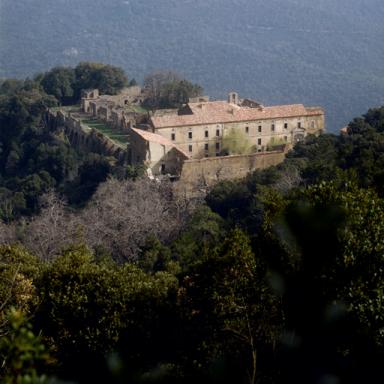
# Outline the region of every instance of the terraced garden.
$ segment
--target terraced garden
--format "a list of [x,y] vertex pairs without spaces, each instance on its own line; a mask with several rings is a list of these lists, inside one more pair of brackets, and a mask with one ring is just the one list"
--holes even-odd
[[117,144],[126,145],[128,142],[128,137],[126,134],[122,134],[120,133],[116,130],[110,127],[101,121],[99,120],[87,119],[83,119],[82,118],[81,123],[91,128],[93,128],[99,131],[106,136],[117,143]]

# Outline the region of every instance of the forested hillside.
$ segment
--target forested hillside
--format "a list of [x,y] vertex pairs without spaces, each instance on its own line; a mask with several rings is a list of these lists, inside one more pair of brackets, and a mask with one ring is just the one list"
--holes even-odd
[[384,312],[382,303],[384,287],[384,107],[371,109],[361,117],[352,119],[344,136],[325,134],[297,144],[281,165],[250,174],[243,180],[218,183],[203,200],[189,200],[174,194],[172,183],[151,181],[136,170],[93,153],[78,153],[68,145],[63,134],[45,124],[44,109],[76,96],[76,89],[98,79],[96,86],[121,87],[128,80],[118,68],[83,62],[71,70],[54,70],[40,75],[33,80],[5,81],[0,88],[0,194],[0,381],[6,383],[197,383],[347,383],[382,383],[384,376]]
[[382,64],[384,60],[384,3],[380,0],[323,0],[319,1],[299,0],[200,0],[190,1],[161,0],[112,0],[106,3],[100,0],[35,0],[3,0],[0,5],[0,77],[25,77],[57,65],[74,65],[80,61],[99,61],[123,67],[131,78],[142,80],[144,74],[160,68],[176,70],[203,86],[208,94],[222,98],[230,90],[238,90],[243,96],[254,98],[266,104],[303,102],[308,105],[319,105],[326,108],[329,129],[334,132],[371,106],[383,105],[384,83]]
[[100,182],[105,181],[109,174],[119,175],[124,178],[128,170],[113,159],[106,158],[96,153],[87,153],[81,152],[72,147],[67,138],[60,129],[54,129],[47,123],[46,110],[66,102],[75,103],[79,102],[81,90],[90,87],[98,87],[111,93],[116,92],[127,84],[127,78],[121,69],[112,66],[88,63],[83,63],[74,68],[55,69],[39,75],[33,79],[19,80],[8,79],[0,83],[0,220],[9,221],[25,216],[36,214],[40,208],[39,197],[51,190],[61,191],[71,203],[76,205],[84,203],[94,192]]

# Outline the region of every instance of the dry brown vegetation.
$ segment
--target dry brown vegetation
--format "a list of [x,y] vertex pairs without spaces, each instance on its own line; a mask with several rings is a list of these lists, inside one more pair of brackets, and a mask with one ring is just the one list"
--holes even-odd
[[43,259],[51,259],[64,248],[74,243],[84,243],[92,249],[101,249],[110,253],[119,261],[136,259],[140,248],[150,236],[155,236],[160,240],[166,242],[174,238],[183,227],[193,208],[193,204],[189,201],[176,198],[173,193],[171,184],[154,182],[147,179],[142,179],[135,181],[119,181],[115,179],[111,179],[101,185],[87,206],[81,210],[74,213],[56,193],[50,192],[42,197],[42,212],[33,218],[11,225],[0,224],[0,243],[7,243],[20,242],[29,250]]

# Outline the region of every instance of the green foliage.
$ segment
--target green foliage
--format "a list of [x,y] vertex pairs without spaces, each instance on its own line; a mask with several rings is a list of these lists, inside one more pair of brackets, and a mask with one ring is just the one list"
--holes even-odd
[[384,262],[383,258],[384,246],[382,240],[384,236],[384,201],[378,197],[376,193],[371,190],[360,189],[353,185],[348,185],[344,191],[337,190],[333,184],[322,184],[309,189],[304,193],[314,207],[331,210],[338,206],[345,215],[345,224],[337,229],[337,234],[339,246],[335,250],[335,254],[327,273],[331,273],[327,278],[327,289],[334,287],[336,291],[337,299],[344,302],[348,306],[348,310],[357,318],[362,327],[369,327],[371,335],[380,346],[384,346],[384,309],[382,302],[384,287]]
[[137,165],[129,165],[126,167],[125,176],[127,179],[131,179],[136,180],[136,179],[142,177],[145,173],[147,168],[144,164],[141,164]]
[[81,95],[82,90],[98,88],[101,94],[116,94],[123,88],[128,85],[128,80],[123,70],[122,69],[111,65],[105,64],[86,62],[80,62],[75,68],[75,81],[74,90],[76,99],[79,100]]
[[83,204],[89,200],[96,190],[100,183],[105,182],[112,169],[112,168],[108,160],[100,155],[91,153],[87,155],[79,167],[77,177],[71,182],[66,185],[66,194],[68,197],[71,204],[79,205]]
[[[72,105],[80,101],[82,91],[88,89],[99,89],[101,94],[116,94],[123,88],[128,85],[128,79],[122,69],[111,65],[88,62],[81,62],[75,68],[69,67],[56,67],[47,72],[40,74],[35,77],[35,81],[39,83],[47,94],[52,95],[63,105]],[[16,85],[9,84],[5,84],[3,88],[8,89]]]
[[0,245],[0,323],[3,324],[4,319],[8,310],[12,307],[17,310],[28,311],[33,308],[36,303],[36,299],[34,281],[38,275],[40,270],[40,263],[37,258],[33,256],[19,246],[12,246]]
[[202,87],[187,80],[182,78],[181,76],[174,72],[157,71],[159,72],[154,72],[146,76],[144,80],[144,86],[148,94],[148,96],[144,103],[148,107],[152,109],[165,108],[177,108],[188,102],[189,98],[201,95],[203,91]]
[[195,349],[186,353],[194,353],[193,357],[200,368],[207,374],[209,365],[223,359],[228,365],[209,379],[221,382],[229,382],[236,380],[252,383],[256,382],[258,352],[277,340],[281,318],[278,299],[274,295],[268,285],[265,267],[254,257],[248,236],[240,230],[233,230],[222,244],[212,249],[191,271],[185,279],[185,297],[189,321],[197,327],[192,335],[194,342],[190,347]]
[[222,144],[222,153],[229,155],[236,155],[247,154],[252,152],[252,147],[249,140],[247,136],[244,132],[239,131],[232,128],[228,133],[224,136]]
[[165,272],[159,272],[149,276],[136,267],[130,264],[120,266],[108,261],[96,261],[88,250],[83,247],[77,247],[66,251],[45,269],[38,284],[39,293],[41,302],[37,314],[38,323],[44,328],[45,334],[51,338],[57,351],[60,361],[75,364],[82,353],[103,356],[115,348],[123,335],[130,332],[136,333],[137,343],[134,338],[125,346],[126,352],[131,358],[141,353],[145,354],[143,347],[151,333],[151,328],[160,308],[166,304],[167,296],[177,287],[177,281],[173,276]]
[[56,67],[47,72],[41,75],[40,83],[46,93],[52,95],[61,103],[65,105],[70,105],[74,103],[75,72],[72,68],[66,67]]
[[0,354],[2,369],[0,375],[2,383],[7,384],[39,384],[48,383],[47,376],[39,374],[40,367],[48,363],[49,356],[43,344],[40,336],[36,336],[33,332],[30,325],[21,311],[11,308],[7,314],[7,320],[9,323],[9,331],[0,338]]
[[171,248],[174,259],[179,263],[184,271],[186,271],[203,257],[208,250],[210,246],[219,243],[224,237],[226,232],[225,223],[221,217],[215,213],[206,205],[201,205],[194,213],[187,225],[186,228],[175,241],[171,244]]

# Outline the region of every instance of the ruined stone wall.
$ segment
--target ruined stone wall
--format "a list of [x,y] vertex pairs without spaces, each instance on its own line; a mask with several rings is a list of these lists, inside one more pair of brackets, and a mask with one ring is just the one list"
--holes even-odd
[[248,155],[242,155],[218,157],[205,158],[197,160],[188,160],[184,162],[180,178],[175,187],[176,192],[189,197],[199,196],[202,192],[206,191],[219,181],[228,180],[234,180],[244,178],[248,173],[258,169],[263,169],[283,162],[288,149],[285,150],[262,153],[256,153]]
[[101,154],[101,155],[114,157],[119,160],[123,160],[126,156],[126,151],[121,147],[117,145],[101,133],[82,124],[79,120],[72,116],[66,115],[61,111],[55,112],[50,111],[48,114],[48,120],[50,127],[54,130],[63,132],[71,145],[82,151],[92,152]]

